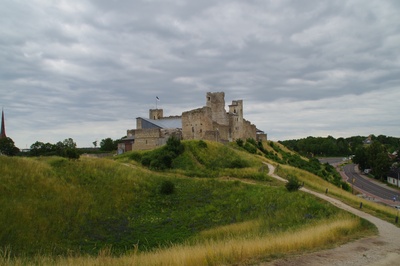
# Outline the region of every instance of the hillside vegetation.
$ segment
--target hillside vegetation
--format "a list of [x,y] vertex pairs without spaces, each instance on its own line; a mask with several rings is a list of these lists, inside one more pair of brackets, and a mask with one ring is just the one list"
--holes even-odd
[[[186,141],[181,143],[168,145],[153,151],[129,153],[113,159],[90,159],[70,160],[58,157],[28,158],[13,158],[0,156],[0,203],[2,207],[0,214],[0,262],[30,264],[35,257],[39,264],[68,264],[55,255],[72,256],[79,260],[78,264],[103,264],[94,257],[88,260],[86,255],[110,258],[106,264],[125,264],[127,260],[138,265],[162,265],[166,260],[157,263],[154,257],[163,252],[171,258],[178,258],[177,254],[183,250],[194,259],[194,254],[186,250],[194,249],[196,254],[203,254],[199,260],[205,265],[217,265],[223,263],[234,263],[256,257],[267,257],[290,252],[298,252],[301,243],[286,250],[289,245],[283,244],[282,249],[266,248],[267,243],[285,235],[306,234],[313,244],[302,244],[309,250],[369,234],[373,231],[369,224],[324,202],[302,192],[291,193],[281,184],[269,177],[263,161],[266,157],[250,153],[241,146],[198,141]],[[249,252],[238,258],[234,251],[239,248],[244,252],[243,243],[253,247],[254,253]],[[312,235],[313,228],[320,228],[327,231],[318,235]],[[321,228],[331,221],[334,225],[329,229]],[[70,265],[76,264],[75,259],[69,258]],[[232,252],[223,251],[223,246]],[[166,184],[171,190],[164,190]]]

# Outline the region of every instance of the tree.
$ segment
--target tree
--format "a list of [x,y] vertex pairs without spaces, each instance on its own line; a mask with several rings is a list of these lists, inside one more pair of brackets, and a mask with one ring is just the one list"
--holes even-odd
[[105,138],[107,139],[102,139],[100,143],[100,150],[103,151],[112,151],[117,150],[118,145],[118,141],[115,141],[110,138]]
[[63,142],[64,147],[67,148],[71,149],[75,149],[77,145],[76,144],[73,140],[72,138],[67,138],[69,139],[65,139]]
[[17,153],[18,155],[19,150],[16,146],[15,148],[14,142],[10,137],[6,137],[4,138],[0,138],[0,154],[2,154],[10,156],[15,156]]
[[359,165],[359,166],[362,170],[366,169],[370,167],[368,163],[368,157],[366,151],[364,147],[358,147],[352,160],[353,160],[354,163]]
[[30,153],[35,156],[37,156],[41,155],[42,149],[42,148],[44,145],[44,143],[42,142],[37,141],[31,145],[30,148]]
[[49,156],[56,155],[69,158],[72,159],[78,159],[79,157],[79,153],[76,147],[77,146],[73,139],[72,138],[68,138],[63,141],[58,141],[56,144],[46,143],[41,142],[37,141],[30,146],[30,154],[34,156]]
[[35,156],[52,155],[54,155],[54,151],[58,150],[56,149],[58,148],[54,145],[50,143],[45,143],[37,141],[35,143],[30,146],[30,153]]
[[387,153],[382,152],[382,153],[377,154],[376,158],[375,159],[372,164],[372,172],[374,175],[376,179],[381,179],[385,177],[389,171],[390,167],[392,163]]
[[374,141],[372,144],[366,147],[359,147],[356,152],[352,162],[358,164],[361,169],[365,169],[370,168],[372,169],[372,174],[376,177],[374,178],[380,179],[384,177],[387,173],[389,169],[392,162],[388,155],[386,147],[378,141]]

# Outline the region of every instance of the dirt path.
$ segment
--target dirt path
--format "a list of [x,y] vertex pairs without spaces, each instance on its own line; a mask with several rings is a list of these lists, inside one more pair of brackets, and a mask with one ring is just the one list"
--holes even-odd
[[[302,191],[312,194],[329,202],[338,207],[365,219],[375,224],[379,231],[378,236],[370,237],[362,239],[342,245],[336,248],[302,255],[294,256],[265,263],[259,264],[264,266],[269,265],[284,266],[289,265],[294,265],[298,266],[305,265],[338,265],[343,266],[350,265],[354,266],[359,265],[387,265],[389,266],[400,265],[400,229],[393,225],[387,222],[349,206],[338,200],[321,193],[314,192],[305,188],[301,188]],[[288,181],[274,174],[275,169],[272,165],[268,164],[269,170],[269,175],[282,181],[286,182]]]

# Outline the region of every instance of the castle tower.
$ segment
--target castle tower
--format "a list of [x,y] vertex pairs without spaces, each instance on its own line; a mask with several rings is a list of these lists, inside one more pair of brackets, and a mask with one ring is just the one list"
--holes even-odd
[[229,106],[229,112],[232,114],[236,115],[238,118],[238,122],[243,122],[243,100],[236,100],[231,102],[233,103],[230,105]]
[[213,93],[211,92],[207,92],[206,99],[206,106],[211,108],[212,114],[212,121],[216,122],[221,125],[229,125],[229,120],[226,113],[225,106],[225,101],[224,96],[225,98],[225,93],[223,92],[217,92]]
[[163,118],[163,109],[150,109],[149,112],[149,119],[151,119],[155,120]]
[[4,111],[2,109],[2,114],[1,125],[0,138],[6,138],[5,123],[4,115]]

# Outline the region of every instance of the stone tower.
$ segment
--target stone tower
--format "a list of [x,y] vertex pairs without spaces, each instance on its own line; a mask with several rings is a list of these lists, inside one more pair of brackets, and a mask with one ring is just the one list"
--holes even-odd
[[211,92],[207,92],[206,99],[206,106],[211,108],[212,116],[212,121],[213,121],[221,125],[229,125],[229,119],[226,112],[225,107],[225,101],[224,96],[225,98],[225,93],[223,92],[217,92],[213,93]]
[[163,118],[163,109],[150,109],[149,112],[149,119],[151,119],[155,120]]
[[238,122],[242,123],[243,121],[243,100],[234,100],[230,106],[229,104],[229,112],[234,115],[237,116],[238,120]]
[[2,110],[1,126],[0,138],[6,138],[5,123],[4,115],[4,111]]

